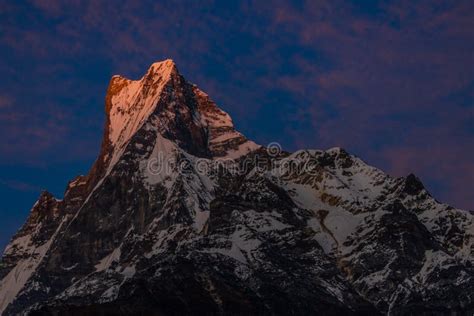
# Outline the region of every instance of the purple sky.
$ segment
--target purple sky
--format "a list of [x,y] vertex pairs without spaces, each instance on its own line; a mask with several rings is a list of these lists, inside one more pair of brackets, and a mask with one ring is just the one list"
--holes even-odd
[[419,176],[436,198],[460,208],[474,209],[474,64],[474,1],[399,1],[395,2],[361,1],[254,2],[246,1],[188,1],[166,2],[67,1],[67,5],[54,1],[0,1],[0,167],[0,247],[23,222],[41,189],[48,189],[60,197],[69,179],[88,170],[98,152],[104,118],[103,110],[104,98],[109,79],[115,73],[138,79],[152,62],[167,58],[174,59],[183,75],[206,91],[222,108],[230,113],[239,130],[262,145],[277,141],[287,150],[340,146],[393,175],[402,176],[412,172]]

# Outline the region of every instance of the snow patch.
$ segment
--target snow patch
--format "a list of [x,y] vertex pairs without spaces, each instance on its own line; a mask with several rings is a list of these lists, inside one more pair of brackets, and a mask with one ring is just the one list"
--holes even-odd
[[[36,270],[38,266],[42,261],[45,255],[49,249],[58,232],[59,232],[65,220],[63,219],[53,236],[46,242],[38,247],[30,248],[28,256],[24,259],[21,259],[17,264],[0,282],[0,315],[6,309],[8,305],[14,301],[17,296],[24,287],[27,282]],[[23,245],[27,242],[28,238],[22,238],[19,244]]]
[[115,261],[118,262],[120,258],[121,254],[121,252],[120,248],[115,248],[111,253],[102,259],[100,261],[95,267],[97,272],[105,270],[109,268],[111,264]]
[[112,106],[109,115],[110,122],[109,131],[109,139],[114,147],[114,151],[109,166],[109,171],[117,161],[126,145],[130,139],[140,128],[155,109],[164,87],[171,77],[173,71],[174,65],[170,59],[162,62],[154,63],[146,75],[139,80],[134,81],[121,79],[126,81],[116,84],[125,84],[118,93],[112,96],[111,100]]
[[220,157],[216,157],[215,159],[220,159],[224,158],[237,159],[241,157],[250,153],[251,152],[256,150],[260,148],[261,146],[257,144],[252,141],[246,141],[238,146],[236,149],[231,149],[227,151],[225,155]]

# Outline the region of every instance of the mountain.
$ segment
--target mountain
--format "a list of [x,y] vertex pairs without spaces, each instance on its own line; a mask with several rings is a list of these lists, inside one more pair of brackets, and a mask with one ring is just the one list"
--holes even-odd
[[340,315],[472,314],[474,310],[474,227],[472,214],[438,202],[430,195],[415,175],[395,179],[339,148],[285,152],[275,145],[263,147],[247,139],[234,128],[231,118],[203,92],[180,75],[172,60],[152,64],[141,80],[130,80],[117,75],[111,78],[105,101],[106,120],[100,152],[89,173],[69,181],[62,201],[43,191],[26,222],[9,243],[0,262],[0,314],[5,315],[116,315],[239,314],[300,315],[317,314]]

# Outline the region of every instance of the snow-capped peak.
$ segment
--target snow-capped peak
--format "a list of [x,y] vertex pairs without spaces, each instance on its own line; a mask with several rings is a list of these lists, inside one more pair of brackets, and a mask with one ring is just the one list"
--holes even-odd
[[[379,314],[400,315],[427,311],[434,314],[464,314],[474,308],[474,218],[472,214],[439,203],[430,196],[416,176],[393,178],[340,148],[322,150],[302,150],[293,154],[273,156],[235,130],[232,119],[203,92],[180,76],[173,61],[168,60],[152,64],[141,80],[130,80],[120,76],[112,77],[106,99],[107,118],[101,154],[89,174],[78,177],[68,184],[64,199],[58,200],[45,191],[34,206],[26,223],[15,236],[0,261],[0,315],[86,313],[110,313],[112,308],[130,313],[199,314]],[[232,162],[239,172],[227,172],[218,158],[239,158],[255,150],[247,159]]]
[[[119,159],[129,141],[152,115],[158,116],[151,124],[160,125],[155,127],[159,133],[175,142],[184,149],[199,156],[219,158],[226,157],[235,159],[261,147],[248,140],[240,133],[235,130],[230,116],[216,105],[207,95],[194,85],[187,82],[179,74],[174,60],[168,59],[163,61],[153,63],[142,78],[138,80],[131,80],[117,75],[112,77],[108,90],[106,99],[107,125],[105,139],[105,153],[101,156],[110,169]],[[160,102],[163,106],[157,107]],[[164,95],[165,87],[168,87]]]
[[153,63],[143,77],[138,80],[131,80],[119,75],[112,76],[106,96],[106,111],[107,121],[103,149],[105,151],[101,155],[103,161],[107,163],[109,171],[118,160],[126,145],[132,136],[142,127],[144,123],[154,111],[157,105],[164,87],[170,81],[173,76],[177,76],[178,72],[175,64],[170,58],[164,61]]
[[114,76],[111,81],[108,94],[108,100],[110,103],[108,107],[109,111],[108,115],[110,120],[109,131],[109,138],[114,147],[121,147],[138,129],[142,125],[144,120],[152,113],[162,90],[165,85],[171,78],[171,74],[177,71],[176,67],[173,61],[169,59],[162,62],[152,64],[146,74],[139,80],[129,80],[119,76]]
[[177,67],[175,63],[172,59],[166,59],[166,60],[153,63],[149,68],[147,72],[147,74],[155,74],[164,76],[173,72],[177,72]]

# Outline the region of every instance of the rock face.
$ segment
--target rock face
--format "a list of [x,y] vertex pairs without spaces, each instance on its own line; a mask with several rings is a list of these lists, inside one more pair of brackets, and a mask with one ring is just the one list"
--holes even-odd
[[111,79],[106,98],[106,122],[101,151],[89,174],[75,179],[68,184],[63,201],[43,192],[25,224],[7,246],[0,264],[0,314],[5,315],[92,315],[257,314],[287,315],[292,314],[391,314],[472,314],[474,310],[474,225],[471,213],[436,202],[413,174],[403,178],[393,178],[341,149],[299,151],[291,154],[257,145],[235,130],[231,119],[203,92],[182,78],[171,59],[152,65],[142,79],[134,81],[116,75]]

